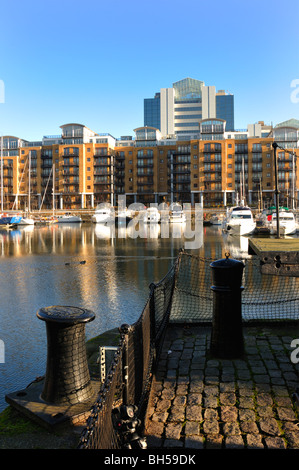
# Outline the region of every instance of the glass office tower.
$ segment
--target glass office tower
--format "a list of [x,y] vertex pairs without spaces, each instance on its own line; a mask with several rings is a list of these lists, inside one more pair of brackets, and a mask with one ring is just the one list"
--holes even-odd
[[218,93],[217,95],[216,93],[216,117],[222,119],[226,120],[226,131],[234,131],[234,95],[228,94],[222,94]]
[[154,98],[144,99],[144,126],[154,127],[160,130],[160,93],[156,93],[156,94]]
[[193,137],[199,133],[199,123],[202,119],[213,118],[222,119],[226,121],[226,131],[234,131],[234,95],[230,94],[226,94],[224,90],[220,90],[216,92],[215,86],[205,86],[204,82],[199,80],[193,79],[188,77],[173,83],[172,88],[164,88],[151,99],[144,99],[144,126],[150,126],[159,129],[163,134],[171,135],[175,134],[182,137],[189,135]]

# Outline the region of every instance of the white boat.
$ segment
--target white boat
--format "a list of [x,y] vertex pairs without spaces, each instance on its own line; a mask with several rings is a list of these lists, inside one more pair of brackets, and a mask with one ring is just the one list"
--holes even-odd
[[20,221],[19,223],[18,221],[18,225],[23,225],[21,226],[25,225],[27,226],[29,225],[33,225],[35,224],[35,220],[32,218],[28,216],[22,216],[21,220]]
[[62,215],[57,215],[57,219],[56,222],[59,223],[81,223],[82,221],[81,217],[79,216],[74,215],[70,213],[66,213]]
[[111,223],[115,221],[115,213],[113,208],[109,207],[103,207],[102,205],[98,205],[91,219],[93,223]]
[[210,224],[213,225],[218,225],[216,226],[222,225],[225,217],[224,214],[212,214],[210,220]]
[[249,235],[253,233],[256,227],[256,223],[255,223],[251,209],[247,206],[234,206],[229,212],[226,220],[224,223],[224,228],[229,234],[234,235],[240,236],[245,235]]
[[133,219],[133,211],[132,211],[127,208],[123,209],[118,210],[116,219],[116,223],[120,224],[120,223],[124,222],[126,223],[131,222],[129,221]]
[[160,214],[157,208],[158,207],[149,207],[146,211],[143,220],[146,223],[159,223],[161,218]]
[[[297,230],[295,218],[293,212],[289,212],[284,210],[279,210],[279,231],[281,235],[290,235],[295,234]],[[277,234],[277,217],[276,213],[273,213],[272,216],[269,226],[270,226],[270,234]]]
[[175,203],[171,205],[170,210],[170,215],[169,215],[171,224],[172,223],[179,223],[186,222],[186,215],[183,210],[181,205],[177,203]]

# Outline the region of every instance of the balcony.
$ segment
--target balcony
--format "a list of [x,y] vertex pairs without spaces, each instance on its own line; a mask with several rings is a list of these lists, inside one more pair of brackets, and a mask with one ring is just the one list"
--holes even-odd
[[95,177],[94,181],[94,185],[104,185],[111,184],[113,182],[111,178],[106,178],[102,180],[96,179]]
[[79,175],[79,171],[74,169],[73,171],[63,170],[62,175],[66,177],[80,176]]
[[41,165],[41,167],[42,169],[47,168],[52,168],[53,164],[52,162],[43,162]]
[[203,173],[213,173],[218,172],[220,171],[221,173],[221,168],[219,169],[215,168],[212,168],[208,169],[203,169]]
[[102,187],[98,188],[99,185],[95,185],[94,183],[94,192],[107,193],[111,193],[112,189],[110,185],[102,185],[100,186]]
[[64,161],[62,165],[62,167],[71,167],[76,166],[74,167],[79,167],[79,162],[77,161],[69,162],[71,161]]
[[101,170],[103,171],[97,170],[93,172],[94,176],[110,176],[111,174],[110,169],[105,169],[105,171]]
[[148,163],[140,164],[138,161],[137,166],[137,168],[152,168],[154,167],[153,163]]
[[173,180],[174,184],[179,183],[185,183],[189,184],[191,183],[191,179],[189,178],[177,178],[179,179],[175,179],[174,182]]
[[149,188],[145,187],[141,186],[143,187],[139,187],[137,192],[139,193],[137,194],[147,194],[145,193],[153,194],[153,188],[151,187]]
[[80,189],[79,188],[79,182],[65,182],[64,181],[63,186],[71,187],[69,186],[74,186],[74,190]]
[[152,185],[154,184],[153,180],[148,180],[144,181],[137,181],[137,186]]

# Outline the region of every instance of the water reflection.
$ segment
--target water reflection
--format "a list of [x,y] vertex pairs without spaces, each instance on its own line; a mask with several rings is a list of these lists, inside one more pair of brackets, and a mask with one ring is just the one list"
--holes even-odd
[[[125,227],[103,226],[96,224],[60,225],[24,227],[19,230],[0,230],[0,294],[1,304],[0,327],[0,339],[5,343],[5,364],[0,364],[0,410],[5,407],[4,394],[25,387],[36,377],[45,374],[46,348],[46,335],[44,322],[37,319],[36,313],[39,308],[52,305],[69,305],[86,308],[95,311],[96,319],[85,327],[87,338],[95,336],[111,328],[118,327],[123,323],[133,323],[139,318],[148,296],[149,284],[163,278],[174,261],[181,248],[204,257],[214,259],[223,258],[228,250],[235,256],[246,251],[246,242],[235,237],[230,239],[224,236],[218,227],[200,227],[192,239],[192,231],[188,224],[174,224],[166,227],[162,224],[151,225],[140,224],[138,237],[132,226]],[[187,245],[195,236],[197,240],[196,249]]]

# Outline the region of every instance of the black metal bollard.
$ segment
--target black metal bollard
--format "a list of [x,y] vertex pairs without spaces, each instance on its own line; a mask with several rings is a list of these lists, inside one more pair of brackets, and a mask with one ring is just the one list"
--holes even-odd
[[221,358],[236,358],[242,356],[244,352],[244,347],[242,327],[241,294],[243,289],[242,285],[242,277],[244,266],[242,262],[227,258],[223,259],[211,263],[213,284],[211,288],[213,292],[213,312],[212,329],[210,351],[213,356]]
[[95,316],[94,313],[88,310],[74,307],[64,306],[49,306],[51,307],[41,308],[37,313],[37,317],[46,322],[47,338],[47,366],[44,386],[40,397],[46,402],[54,404],[65,404],[67,403],[72,405],[84,402],[91,398],[93,393],[88,366],[85,341],[85,323],[94,320]]

